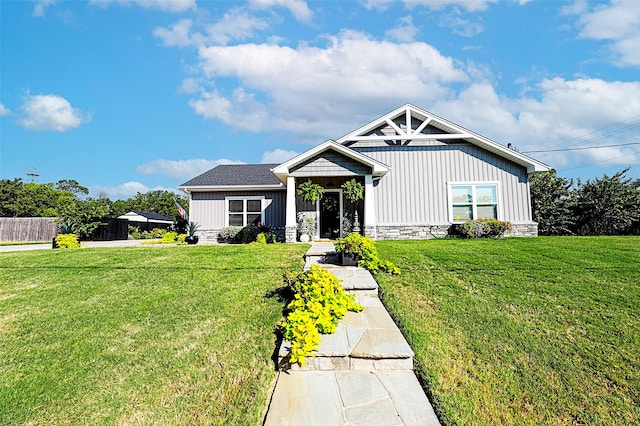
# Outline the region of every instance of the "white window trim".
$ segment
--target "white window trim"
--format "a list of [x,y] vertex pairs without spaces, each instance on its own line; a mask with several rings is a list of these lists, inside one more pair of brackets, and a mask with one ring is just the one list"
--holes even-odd
[[[265,196],[225,196],[225,227],[229,227],[229,201],[234,200],[243,200],[243,226],[247,226],[247,214],[246,205],[247,200],[261,200],[261,208],[260,212],[261,216],[261,224],[265,222],[264,218],[265,204]],[[239,214],[238,212],[234,214]]]
[[453,182],[447,182],[448,205],[449,219],[450,223],[463,223],[465,220],[455,220],[453,213],[453,205],[452,186],[472,186],[472,212],[474,220],[478,218],[477,211],[476,186],[491,185],[496,185],[497,220],[503,220],[502,208],[501,191],[500,181],[455,181]]

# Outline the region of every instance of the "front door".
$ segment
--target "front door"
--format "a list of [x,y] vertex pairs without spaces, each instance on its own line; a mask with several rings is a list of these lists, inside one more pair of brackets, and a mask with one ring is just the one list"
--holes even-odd
[[341,227],[342,205],[341,194],[340,190],[334,191],[329,191],[325,190],[323,198],[319,202],[319,215],[320,219],[319,230],[319,234],[320,238],[336,239],[341,237]]

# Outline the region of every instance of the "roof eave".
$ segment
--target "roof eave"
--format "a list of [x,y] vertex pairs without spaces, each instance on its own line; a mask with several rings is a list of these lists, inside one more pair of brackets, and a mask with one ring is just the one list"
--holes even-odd
[[277,184],[261,185],[205,185],[183,186],[179,186],[178,189],[186,193],[197,192],[213,192],[236,191],[246,191],[257,190],[261,191],[274,190],[279,190],[284,189],[284,185],[281,183]]

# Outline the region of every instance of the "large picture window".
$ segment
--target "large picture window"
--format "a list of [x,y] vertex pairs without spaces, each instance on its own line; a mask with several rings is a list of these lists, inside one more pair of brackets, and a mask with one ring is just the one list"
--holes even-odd
[[249,196],[245,197],[226,197],[227,213],[227,226],[239,226],[256,225],[260,222],[264,222],[263,211],[263,203],[264,197],[260,196]]
[[471,219],[489,218],[498,219],[498,195],[497,184],[493,183],[468,183],[463,184],[449,184],[450,192],[450,209],[452,221],[463,221]]

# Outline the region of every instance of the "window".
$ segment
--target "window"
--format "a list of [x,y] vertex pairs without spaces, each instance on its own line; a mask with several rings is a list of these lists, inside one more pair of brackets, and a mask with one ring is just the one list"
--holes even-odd
[[262,205],[264,198],[263,196],[249,196],[245,197],[226,197],[227,213],[227,226],[246,226],[252,224],[256,225],[260,222],[264,222]]
[[483,183],[475,184],[450,184],[451,215],[452,221],[463,221],[471,219],[489,218],[498,219],[498,211],[497,184],[492,183],[488,184]]

